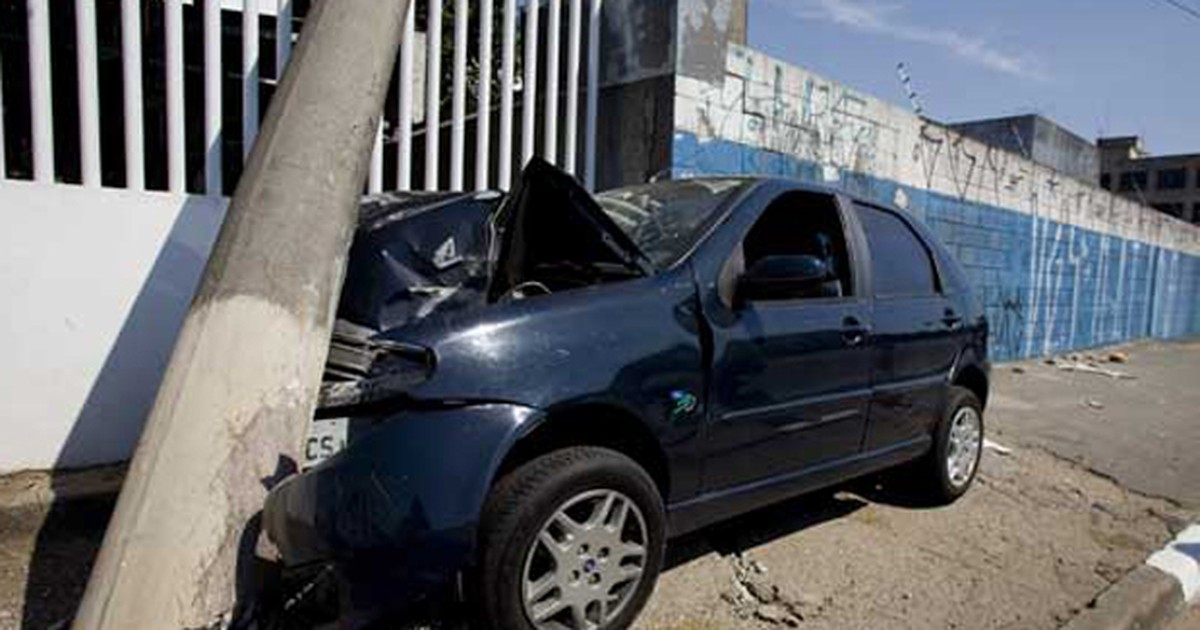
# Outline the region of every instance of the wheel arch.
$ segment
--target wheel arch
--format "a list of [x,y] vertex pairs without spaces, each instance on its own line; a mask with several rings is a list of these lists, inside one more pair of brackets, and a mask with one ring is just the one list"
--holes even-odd
[[975,363],[967,363],[957,370],[951,384],[968,389],[977,397],[982,405],[986,406],[988,400],[989,388],[988,376],[985,369]]
[[653,480],[664,502],[669,500],[670,476],[667,458],[659,442],[645,423],[634,413],[615,405],[590,403],[559,408],[550,411],[535,425],[518,437],[503,458],[493,477],[493,485],[507,474],[521,465],[545,453],[572,446],[594,446],[611,449],[629,457],[645,469]]

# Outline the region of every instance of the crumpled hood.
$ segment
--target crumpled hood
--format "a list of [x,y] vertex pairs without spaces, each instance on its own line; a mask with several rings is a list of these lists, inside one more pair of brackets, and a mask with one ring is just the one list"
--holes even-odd
[[[329,383],[361,383],[351,390],[371,386],[375,396],[387,394],[377,386],[382,379],[398,385],[411,381],[412,348],[398,349],[381,336],[396,338],[396,330],[431,317],[483,308],[498,302],[517,300],[601,283],[644,276],[652,271],[649,261],[581,186],[554,166],[535,158],[526,168],[509,196],[496,192],[470,193],[394,193],[370,196],[361,203],[360,221],[350,253],[326,375],[326,389],[347,391],[346,386],[328,387]],[[432,370],[432,359],[420,359],[424,371]],[[407,373],[397,381],[396,368]]]
[[338,317],[381,333],[436,313],[471,308],[498,301],[524,283],[556,284],[552,291],[594,284],[614,276],[638,277],[650,273],[650,264],[638,248],[571,177],[537,157],[526,168],[510,196],[495,192],[473,193],[393,193],[369,197],[361,204],[361,220],[351,249]]

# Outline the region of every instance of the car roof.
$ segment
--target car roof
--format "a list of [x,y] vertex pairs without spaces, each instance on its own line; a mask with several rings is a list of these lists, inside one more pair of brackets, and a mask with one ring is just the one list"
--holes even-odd
[[[834,194],[843,194],[855,199],[860,198],[839,187],[807,182],[792,178],[746,174],[716,175],[690,176],[671,179],[665,179],[647,183],[637,184],[630,184],[610,189],[619,190],[627,188],[676,184],[684,182],[722,182],[737,181],[755,186],[771,185],[781,188],[819,193]],[[610,191],[606,190],[596,194],[603,194]]]

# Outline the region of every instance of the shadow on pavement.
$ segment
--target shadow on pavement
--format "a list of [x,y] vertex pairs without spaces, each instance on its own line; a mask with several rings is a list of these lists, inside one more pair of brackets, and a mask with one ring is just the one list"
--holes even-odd
[[22,628],[26,630],[39,630],[68,627],[82,596],[116,499],[115,495],[59,501],[51,505],[38,532],[25,586]]

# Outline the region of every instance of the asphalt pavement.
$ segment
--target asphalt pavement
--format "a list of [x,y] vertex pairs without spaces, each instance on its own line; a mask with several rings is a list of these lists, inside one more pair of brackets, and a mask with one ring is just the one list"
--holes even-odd
[[[989,417],[998,434],[1014,436],[1016,442],[1041,447],[1116,479],[1123,486],[1147,494],[1164,497],[1192,508],[1200,508],[1200,342],[1148,343],[1074,354],[1074,359],[1059,356],[1055,365],[1034,361],[998,366],[994,371]],[[1088,370],[1071,370],[1076,363],[1087,365],[1090,357],[1100,370],[1119,374],[1114,376]],[[1113,363],[1105,359],[1117,353],[1128,357],[1126,363]]]

